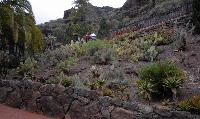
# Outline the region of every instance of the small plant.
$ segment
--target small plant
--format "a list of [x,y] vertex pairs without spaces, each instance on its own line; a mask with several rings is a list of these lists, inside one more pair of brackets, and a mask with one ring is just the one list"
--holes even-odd
[[107,71],[103,72],[100,77],[101,80],[108,82],[108,81],[119,80],[124,80],[125,78],[123,71],[119,68],[116,68],[116,69],[112,67]]
[[179,104],[179,107],[181,110],[193,112],[200,113],[200,96],[195,96],[190,99],[183,101],[182,100]]
[[111,89],[107,88],[104,88],[103,91],[103,96],[108,96],[113,98],[114,97],[115,97],[114,93]]
[[[164,96],[164,97],[170,95],[168,94],[172,93],[175,100],[176,96],[176,89],[180,87],[183,83],[186,78],[186,77],[183,71],[178,68],[177,68],[175,64],[171,62],[165,62],[163,63],[154,63],[141,69],[139,72],[139,77],[141,81],[138,82],[137,85],[139,92],[146,92],[152,94],[158,94]],[[168,89],[170,89],[170,93],[169,91]]]
[[154,85],[149,82],[145,80],[138,80],[136,83],[138,91],[139,96],[140,95],[143,95],[144,97],[144,99],[149,100],[147,101],[151,100],[152,96],[151,98],[151,93],[155,92],[154,91]]
[[142,57],[143,57],[143,51],[138,47],[140,46],[137,46],[135,42],[133,43],[128,42],[130,41],[124,41],[124,42],[120,44],[120,45],[117,49],[117,53],[120,58],[125,59],[129,59],[134,62],[137,61]]
[[97,78],[100,77],[100,72],[98,68],[97,69],[96,65],[93,65],[90,69],[92,73],[93,78]]
[[151,46],[144,54],[144,58],[149,61],[153,62],[157,56],[158,54],[158,50],[157,52],[156,46]]
[[105,46],[103,47],[101,48],[103,49],[100,49],[94,53],[93,57],[91,59],[93,63],[98,64],[108,64],[112,63],[115,59],[115,53],[114,49],[110,48],[112,47],[107,47]]
[[32,73],[35,68],[36,70],[37,66],[37,61],[35,59],[29,58],[27,59],[26,59],[24,63],[22,62],[21,62],[19,67],[17,69],[17,73],[21,75],[26,75],[24,74]]
[[173,95],[174,100],[176,100],[177,94],[177,88],[181,86],[184,80],[183,81],[184,78],[177,77],[179,78],[175,77],[170,77],[165,80],[164,81],[164,86],[170,89],[172,90],[170,91],[174,94]]
[[57,76],[51,77],[50,78],[50,79],[45,82],[48,84],[58,84],[62,85],[66,87],[70,85],[69,84],[71,85],[71,81],[72,81],[71,77],[66,76],[63,72],[60,72]]
[[90,41],[82,45],[81,49],[82,53],[80,54],[85,55],[93,56],[95,53],[97,51],[101,49],[102,49],[102,46],[103,48],[106,44],[105,41],[99,40],[95,40],[97,41]]
[[68,60],[62,61],[61,62],[57,64],[57,69],[66,73],[70,71],[72,67],[73,68],[76,64],[77,59],[75,58],[69,58]]
[[61,83],[64,87],[68,87],[72,85],[73,81],[71,80],[74,80],[70,77],[65,77],[61,82]]

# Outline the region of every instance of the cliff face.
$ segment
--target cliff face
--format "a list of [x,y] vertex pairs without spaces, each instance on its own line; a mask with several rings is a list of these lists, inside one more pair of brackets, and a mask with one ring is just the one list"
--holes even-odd
[[122,9],[127,10],[128,10],[140,7],[148,4],[151,3],[152,0],[127,0],[123,6],[122,5]]
[[[96,32],[98,36],[98,33],[105,34],[106,37],[110,31],[121,28],[125,23],[135,19],[149,18],[147,17],[153,15],[167,11],[185,2],[191,1],[193,0],[127,0],[122,7],[117,9],[110,7],[98,7],[91,5],[93,4],[88,4],[88,14],[86,15],[86,19],[84,19],[88,24],[92,25],[93,29],[91,32]],[[64,39],[66,40],[67,36],[63,38],[61,34],[66,34],[66,30],[70,24],[77,21],[70,21],[69,16],[72,10],[73,9],[69,9],[69,10],[64,11],[64,17],[61,19],[56,21],[45,23],[44,25],[40,25],[44,28],[50,29],[52,32],[53,30],[52,34],[60,39]],[[100,26],[104,25],[103,26],[103,27]],[[81,21],[80,19],[79,22]]]

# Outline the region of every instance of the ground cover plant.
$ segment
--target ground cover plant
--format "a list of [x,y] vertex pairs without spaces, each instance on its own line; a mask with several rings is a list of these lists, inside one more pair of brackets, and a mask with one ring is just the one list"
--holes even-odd
[[137,86],[139,94],[145,95],[144,96],[144,98],[148,99],[146,100],[151,100],[153,96],[158,95],[159,95],[163,98],[169,97],[173,97],[173,99],[176,99],[177,94],[177,90],[183,83],[186,78],[186,77],[183,71],[177,67],[176,66],[174,63],[167,61],[163,63],[154,63],[142,68],[139,72],[139,79],[141,79],[137,81]]

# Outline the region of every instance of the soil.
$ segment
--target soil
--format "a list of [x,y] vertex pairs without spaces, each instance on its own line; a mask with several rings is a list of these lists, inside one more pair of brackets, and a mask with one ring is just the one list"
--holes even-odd
[[[163,51],[157,58],[157,61],[164,61],[168,60],[173,61],[187,74],[188,78],[185,82],[183,86],[179,88],[178,100],[181,100],[190,98],[191,96],[200,95],[200,37],[198,36],[193,36],[189,38],[188,37],[186,49],[185,51],[178,51],[173,47],[174,45],[173,43],[168,45],[158,46],[163,49],[164,49],[164,53]],[[132,100],[136,100],[144,103],[146,102],[140,98],[142,97],[138,97],[136,93],[135,81],[139,79],[138,78],[137,73],[140,68],[146,65],[150,64],[150,62],[138,61],[140,62],[133,63],[126,61],[122,61],[124,60],[118,62],[119,67],[123,69],[125,73],[126,78],[132,82],[133,82],[133,84],[130,88],[131,93],[131,97],[130,101]],[[71,75],[75,75],[75,74],[80,76],[82,80],[85,80],[92,79],[90,68],[92,67],[92,65],[88,60],[87,58],[81,58],[79,61],[77,66],[72,69],[71,74]],[[111,65],[95,65],[104,72],[109,69]]]
[[[55,119],[57,118],[52,118],[41,115],[34,113],[29,112],[22,110],[16,109],[0,104],[0,119]],[[68,119],[70,118],[65,118]]]

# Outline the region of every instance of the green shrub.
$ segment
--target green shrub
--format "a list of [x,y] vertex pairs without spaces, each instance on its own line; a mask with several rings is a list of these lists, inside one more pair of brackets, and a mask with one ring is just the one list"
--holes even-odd
[[[51,77],[47,80],[46,79],[46,84],[60,84],[61,85],[64,84],[64,80],[68,80],[69,76],[68,78],[63,72],[60,72],[58,75]],[[65,85],[63,85],[63,86],[64,86]]]
[[117,53],[118,57],[124,59],[128,59],[134,62],[137,61],[142,57],[143,57],[143,52],[138,45],[139,44],[140,46],[140,42],[139,41],[137,42],[130,43],[129,41],[125,41],[123,42],[119,45],[117,49]]
[[144,97],[144,99],[149,100],[151,100],[151,93],[155,92],[154,91],[154,85],[149,82],[145,80],[138,80],[136,83],[138,91],[139,96],[140,95],[143,95]]
[[139,72],[139,76],[140,80],[138,84],[137,82],[137,86],[138,88],[140,93],[142,92],[146,92],[150,93],[150,95],[154,94],[158,94],[164,96],[164,97],[168,95],[165,94],[169,94],[171,93],[175,95],[172,95],[176,97],[176,90],[183,83],[186,78],[185,74],[184,73],[181,69],[177,68],[175,64],[171,62],[167,61],[169,62],[159,63],[154,63],[148,66],[143,67]]
[[36,69],[38,67],[37,62],[35,59],[29,58],[27,59],[26,59],[24,63],[22,61],[20,64],[18,68],[17,69],[17,73],[21,75],[27,74],[28,73],[32,73],[34,69]]
[[71,80],[74,80],[70,77],[66,77],[62,80],[61,84],[65,87],[68,87],[72,85],[73,81]]
[[105,41],[99,40],[95,40],[97,41],[90,41],[86,43],[83,44],[81,48],[81,52],[83,52],[80,54],[85,55],[93,56],[95,53],[95,52],[102,49],[102,47],[106,46],[106,45]]
[[190,99],[183,101],[182,100],[179,104],[179,107],[181,110],[193,112],[200,113],[200,96],[195,96]]
[[100,80],[107,81],[105,82],[116,80],[124,80],[125,79],[124,72],[119,68],[112,67],[107,71],[103,72],[100,76]]
[[157,56],[159,52],[157,51],[156,46],[151,46],[148,50],[144,52],[144,58],[145,60],[153,62]]
[[114,92],[110,89],[108,88],[104,88],[103,91],[103,96],[108,96],[114,98],[115,96]]
[[115,59],[115,52],[113,48],[104,46],[104,47],[101,48],[103,49],[100,49],[94,53],[94,54],[91,58],[92,63],[99,64],[111,64]]
[[58,70],[66,73],[70,71],[71,69],[72,68],[76,65],[77,59],[72,57],[67,60],[63,61],[61,61],[61,62],[57,64],[57,68]]

